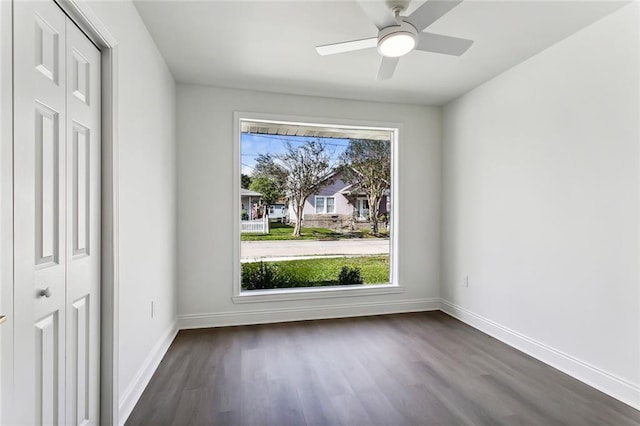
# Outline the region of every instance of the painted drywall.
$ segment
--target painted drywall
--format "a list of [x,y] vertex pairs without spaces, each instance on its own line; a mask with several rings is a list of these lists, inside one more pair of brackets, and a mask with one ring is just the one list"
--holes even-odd
[[[113,2],[93,2],[89,5],[118,42],[118,87],[119,203],[119,396],[121,400],[129,394],[144,370],[149,356],[174,325],[176,313],[176,207],[175,122],[176,88],[173,78],[132,3],[128,1]],[[154,316],[151,318],[151,301],[154,301]]]
[[[638,4],[631,4],[484,84],[446,106],[443,113],[443,179],[442,296],[453,310],[505,332],[516,340],[521,338],[562,363],[567,360],[564,370],[640,407],[639,228],[639,80]],[[470,284],[466,288],[463,277],[468,275]]]
[[[302,318],[306,312],[313,316],[327,316],[334,312],[346,315],[357,313],[358,309],[340,309],[355,304],[377,304],[370,312],[387,312],[438,297],[439,281],[440,112],[438,108],[352,101],[217,88],[192,85],[178,85],[177,127],[178,131],[178,266],[179,286],[178,309],[179,317],[198,315],[205,320],[202,325]],[[239,304],[232,302],[234,269],[234,243],[239,237],[234,231],[234,165],[234,111],[327,118],[402,123],[402,128],[398,147],[399,157],[399,184],[398,263],[399,283],[406,290],[401,294]]]
[[13,394],[5,390],[13,388],[13,326],[11,322],[13,315],[13,192],[12,140],[13,124],[12,107],[13,100],[12,73],[12,5],[8,2],[0,2],[0,9],[0,315],[7,316],[7,321],[0,331],[0,423],[9,423],[9,410],[2,407],[9,407],[13,405]]

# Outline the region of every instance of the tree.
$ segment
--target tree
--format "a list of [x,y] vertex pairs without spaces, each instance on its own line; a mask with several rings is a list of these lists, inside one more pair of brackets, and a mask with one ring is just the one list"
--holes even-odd
[[269,177],[265,176],[259,176],[254,178],[253,178],[249,189],[258,192],[262,194],[262,200],[266,206],[267,212],[269,206],[273,204],[280,198],[281,194],[275,181]]
[[290,143],[286,142],[286,152],[276,156],[287,172],[287,176],[284,189],[287,198],[291,203],[296,219],[294,230],[292,236],[300,237],[304,204],[309,196],[316,192],[320,186],[331,183],[331,175],[334,170],[331,163],[331,156],[326,144],[319,140],[308,141],[297,147],[293,147]]
[[351,140],[341,156],[341,173],[344,181],[365,192],[369,203],[371,232],[378,235],[378,219],[380,203],[384,195],[390,188],[391,164],[390,143],[386,141],[370,140]]
[[285,187],[288,174],[287,170],[275,161],[277,158],[268,152],[267,154],[260,154],[256,157],[254,169],[252,173],[252,178],[262,177],[266,177],[272,180],[278,189],[280,196],[278,197],[283,197],[285,192]]
[[241,174],[241,187],[247,189],[250,187],[252,179],[251,177],[245,174]]

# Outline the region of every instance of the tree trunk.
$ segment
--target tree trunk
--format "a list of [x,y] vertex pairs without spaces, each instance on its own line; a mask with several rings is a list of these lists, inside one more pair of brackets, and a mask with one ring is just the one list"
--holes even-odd
[[378,207],[379,202],[378,197],[374,196],[369,197],[370,219],[370,223],[371,233],[374,235],[378,235],[379,231],[378,226],[378,217],[379,205]]
[[292,236],[297,238],[301,236],[302,216],[303,215],[304,201],[301,202],[303,203],[294,202],[295,212],[296,218],[294,230],[292,234]]

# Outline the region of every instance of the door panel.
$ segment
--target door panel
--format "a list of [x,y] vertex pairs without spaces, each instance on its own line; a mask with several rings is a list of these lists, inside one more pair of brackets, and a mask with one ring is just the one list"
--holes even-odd
[[90,370],[92,362],[91,357],[94,351],[91,346],[92,338],[90,334],[91,327],[90,320],[91,315],[90,310],[89,295],[88,295],[76,301],[71,305],[73,309],[71,323],[72,321],[72,330],[69,334],[71,337],[71,346],[69,355],[72,364],[69,370],[70,386],[70,409],[69,414],[71,418],[70,424],[77,425],[88,423],[91,418],[95,419],[91,414],[91,410],[95,410],[90,397],[95,392],[91,387],[91,374]]
[[66,90],[67,108],[66,112],[67,126],[67,293],[67,372],[67,423],[75,425],[97,423],[98,413],[99,371],[98,367],[99,353],[100,217],[100,52],[72,22],[67,21],[67,81]]
[[14,260],[15,264],[14,399],[18,423],[34,425],[47,424],[63,424],[65,413],[65,310],[66,294],[65,200],[66,193],[65,174],[66,166],[65,145],[66,137],[65,86],[66,78],[65,70],[66,16],[51,2],[14,2]]
[[35,108],[35,203],[35,212],[36,264],[40,269],[60,264],[60,216],[59,193],[60,185],[59,164],[60,160],[59,119],[59,113],[36,101]]
[[77,123],[72,123],[72,133],[71,137],[72,151],[72,177],[72,209],[73,219],[71,240],[73,245],[72,256],[89,255],[90,239],[91,235],[89,231],[91,223],[90,216],[91,211],[90,200],[91,193],[90,164],[91,155],[92,151],[90,145],[90,130]]
[[36,330],[35,365],[36,375],[36,395],[35,412],[36,424],[59,424],[59,420],[63,415],[60,402],[64,398],[60,375],[59,360],[64,358],[64,347],[59,345],[59,336],[60,332],[59,321],[59,311],[56,311],[35,323]]
[[[60,27],[57,22],[52,25],[47,19],[51,17],[51,11],[44,10],[40,12],[44,15],[48,15],[46,19],[42,17],[36,12],[34,18],[36,26],[36,33],[34,43],[34,51],[36,58],[35,68],[39,71],[47,78],[57,85],[59,81],[60,54],[64,52],[64,39],[60,40]],[[62,46],[59,44],[62,40]]]

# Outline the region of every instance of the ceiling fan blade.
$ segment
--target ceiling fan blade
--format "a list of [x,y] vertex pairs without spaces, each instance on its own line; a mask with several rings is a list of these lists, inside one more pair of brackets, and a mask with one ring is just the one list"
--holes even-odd
[[462,0],[429,0],[417,9],[409,16],[405,20],[410,23],[420,32],[436,21],[456,6],[462,2]]
[[317,53],[324,56],[329,55],[348,52],[353,51],[376,47],[377,45],[377,37],[370,38],[350,41],[330,44],[315,47],[316,48]]
[[361,8],[378,29],[380,29],[392,25],[396,25],[396,22],[392,12],[390,10],[385,1],[359,0],[358,3]]
[[474,42],[471,40],[448,36],[425,32],[419,33],[419,39],[415,49],[423,51],[459,56],[466,52]]
[[399,61],[399,57],[383,57],[382,60],[377,77],[378,80],[385,80],[390,79],[393,75],[397,65]]

